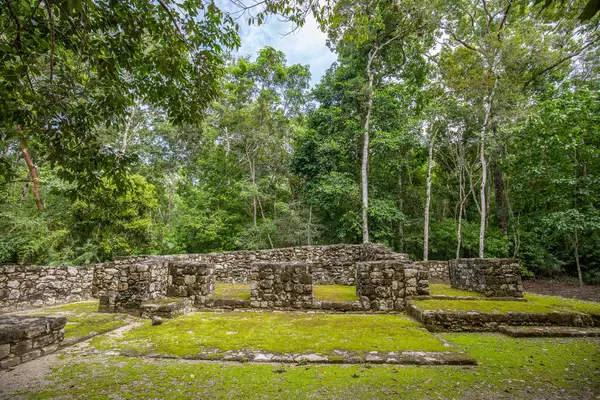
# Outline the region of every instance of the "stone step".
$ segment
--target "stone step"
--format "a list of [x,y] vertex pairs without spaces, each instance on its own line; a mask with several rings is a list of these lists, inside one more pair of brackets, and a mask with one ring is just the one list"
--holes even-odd
[[600,328],[586,328],[574,327],[552,326],[499,326],[498,331],[506,335],[513,337],[600,337]]

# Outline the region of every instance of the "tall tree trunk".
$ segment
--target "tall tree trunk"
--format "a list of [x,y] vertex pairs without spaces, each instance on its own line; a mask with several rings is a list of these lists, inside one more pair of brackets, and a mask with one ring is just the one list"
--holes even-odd
[[29,154],[27,142],[27,139],[24,134],[21,127],[17,125],[17,132],[21,135],[20,141],[20,145],[22,154],[26,164],[29,170],[29,174],[33,181],[33,193],[37,208],[40,212],[44,211],[45,207],[40,194],[39,187],[40,189],[40,184],[37,167],[33,163]]
[[423,260],[428,262],[428,249],[429,227],[430,212],[431,190],[431,173],[433,157],[433,153],[434,137],[432,136],[429,141],[428,158],[427,178],[426,201],[425,207],[424,228],[424,239]]
[[370,140],[369,136],[370,124],[370,120],[372,111],[373,99],[373,88],[374,74],[371,70],[371,62],[376,51],[369,56],[369,60],[367,64],[367,72],[369,80],[368,85],[368,94],[366,115],[363,124],[363,143],[362,154],[361,175],[362,209],[362,223],[363,243],[369,243],[368,214],[369,201],[368,198],[368,174],[369,154]]
[[462,240],[462,225],[464,205],[466,200],[466,196],[464,170],[464,150],[462,147],[462,142],[460,142],[458,152],[459,184],[459,199],[457,233],[457,238],[456,259],[460,258],[460,252]]
[[402,172],[401,168],[398,173],[399,198],[398,204],[400,215],[401,213],[401,218],[398,224],[399,246],[398,248],[399,252],[404,252],[404,223],[403,200],[403,189]]
[[487,178],[487,163],[485,157],[485,141],[491,120],[493,98],[494,96],[498,78],[494,77],[494,84],[487,98],[485,115],[480,142],[480,161],[482,172],[482,178],[480,190],[480,209],[481,215],[480,224],[479,247],[479,258],[484,258],[485,242],[485,233],[487,210],[486,190]]
[[122,142],[122,146],[120,152],[123,156],[125,154],[127,149],[128,143],[128,135],[131,128],[136,111],[137,107],[135,106],[134,106],[131,112],[124,130]]
[[505,203],[505,194],[503,174],[500,166],[496,161],[493,166],[494,181],[495,191],[496,207],[496,211],[498,219],[498,226],[503,232],[506,237],[508,233],[507,230],[508,225],[507,222],[507,215]]
[[579,249],[578,232],[576,228],[575,230],[574,235],[575,243],[574,241],[575,253],[575,259],[577,268],[579,283],[580,288],[583,288],[583,283],[579,254]]

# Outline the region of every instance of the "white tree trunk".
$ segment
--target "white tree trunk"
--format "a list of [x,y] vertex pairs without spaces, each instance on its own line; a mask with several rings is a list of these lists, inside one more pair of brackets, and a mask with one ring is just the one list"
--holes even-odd
[[487,211],[487,203],[485,190],[487,182],[487,163],[485,157],[485,140],[487,132],[488,132],[491,119],[493,99],[497,83],[497,78],[494,77],[494,83],[491,91],[487,99],[485,115],[480,142],[480,161],[482,172],[482,178],[480,190],[480,213],[481,217],[480,222],[479,249],[479,258],[484,258],[485,242],[485,231]]
[[462,147],[462,141],[459,145],[458,156],[459,180],[459,204],[458,215],[457,238],[456,259],[460,258],[460,252],[462,240],[462,219],[463,214],[464,204],[466,200],[466,195],[464,173],[464,150]]
[[363,144],[362,153],[361,176],[362,208],[362,223],[363,243],[369,243],[368,214],[368,208],[369,204],[368,195],[368,173],[370,138],[369,140],[370,120],[372,111],[373,99],[373,85],[374,75],[371,69],[372,56],[369,59],[367,66],[367,71],[369,79],[368,86],[367,112],[363,124]]
[[433,151],[434,139],[432,135],[429,142],[428,157],[427,179],[426,200],[425,208],[424,227],[424,239],[423,260],[428,262],[428,249],[429,227],[430,202],[431,200],[431,173],[433,158]]

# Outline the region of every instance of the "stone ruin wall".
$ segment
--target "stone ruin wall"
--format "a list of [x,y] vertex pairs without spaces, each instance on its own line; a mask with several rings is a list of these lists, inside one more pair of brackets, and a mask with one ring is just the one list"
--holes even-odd
[[216,282],[237,283],[250,283],[252,263],[263,261],[293,262],[298,261],[310,261],[312,266],[313,284],[330,284],[355,285],[356,267],[356,262],[395,259],[409,262],[407,254],[396,253],[384,246],[376,244],[362,245],[341,245],[307,246],[264,250],[244,251],[234,251],[219,253],[193,254],[162,256],[136,256],[117,258],[114,262],[96,266],[94,271],[92,293],[94,297],[118,290],[115,278],[119,270],[126,265],[133,264],[152,259],[167,262],[184,262],[188,261],[213,264]]
[[483,294],[488,297],[523,297],[523,290],[518,260],[512,259],[468,259],[462,258],[449,261],[449,272],[451,285],[453,288],[472,291]]
[[94,266],[77,267],[63,266],[33,266],[11,265],[0,265],[0,312],[12,311],[17,309],[42,307],[85,300],[92,298],[92,281]]
[[299,309],[312,308],[313,304],[313,286],[312,263],[304,261],[287,262],[273,261],[264,261],[260,262],[253,262],[251,270],[251,298],[250,303],[251,307],[262,308],[292,308]]
[[[166,296],[169,286],[176,282],[182,283],[177,290],[181,290],[193,279],[199,279],[201,285],[212,284],[201,274],[187,274],[177,277],[173,270],[169,273],[169,265],[188,262],[213,264],[215,281],[234,283],[250,283],[252,263],[261,261],[302,262],[307,261],[311,263],[313,284],[332,284],[355,285],[356,262],[394,259],[409,263],[407,255],[396,253],[382,245],[343,245],[311,246],[251,251],[235,251],[220,253],[175,255],[167,256],[134,256],[119,258],[112,262],[81,267],[0,265],[0,313],[22,308],[40,307],[86,300],[110,293],[121,293],[119,307],[126,308],[136,307],[144,301]],[[111,303],[115,307],[116,296]]]
[[0,318],[0,370],[11,368],[19,364],[30,361],[44,355],[49,354],[57,350],[60,343],[64,337],[64,328],[67,321],[65,317],[38,317],[16,316],[5,316]]
[[449,270],[449,261],[437,260],[431,260],[427,261],[416,261],[415,263],[423,268],[428,271],[430,278],[434,278],[446,281],[450,281]]

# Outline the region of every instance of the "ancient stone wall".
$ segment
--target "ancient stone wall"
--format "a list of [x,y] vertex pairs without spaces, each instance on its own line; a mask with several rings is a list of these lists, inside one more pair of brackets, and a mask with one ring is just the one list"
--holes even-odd
[[10,368],[22,363],[35,359],[39,357],[53,352],[57,349],[59,344],[64,338],[64,327],[66,323],[66,317],[37,317],[15,316],[2,316],[0,319],[0,370]]
[[356,286],[357,294],[364,308],[379,311],[404,310],[405,306],[406,288],[406,281],[404,271],[404,263],[395,261],[371,261],[357,263],[357,284]]
[[385,260],[361,262],[357,263],[357,282],[356,289],[362,305],[365,310],[382,311],[403,311],[406,306],[407,298],[420,295],[429,295],[428,273],[426,269],[408,261],[398,260]]
[[188,261],[176,261],[168,263],[168,273],[167,296],[172,297],[187,297],[193,299],[197,303],[201,303],[204,298],[214,292],[215,286],[215,281],[214,268],[213,264],[200,262]]
[[33,266],[11,265],[0,265],[0,312],[8,311],[23,308],[39,307],[85,300],[91,298],[93,266],[80,267],[60,266]]
[[150,259],[130,264],[117,264],[114,273],[111,270],[111,276],[113,280],[110,290],[101,295],[101,299],[99,311],[104,312],[110,312],[134,310],[139,310],[141,304],[148,300],[157,299],[165,297],[167,291],[168,269],[168,261],[157,259]]
[[156,259],[168,261],[189,261],[209,263],[213,264],[216,281],[231,283],[250,283],[251,263],[258,261],[308,261],[312,263],[313,283],[318,284],[332,284],[355,285],[356,262],[388,259],[409,260],[406,254],[396,253],[384,246],[376,244],[360,245],[354,245],[338,244],[340,245],[308,246],[249,251],[236,251],[217,253],[173,255],[169,256],[137,256],[118,258],[113,263],[109,263],[97,268],[94,278],[93,295],[97,296],[114,290],[114,275],[119,265],[134,263],[149,259]]
[[251,298],[250,303],[252,307],[269,308],[311,308],[313,301],[313,291],[312,266],[310,262],[288,262],[265,261],[253,263],[251,269]]
[[488,297],[523,297],[523,291],[518,261],[513,259],[463,259],[451,260],[449,263],[449,274],[452,288],[474,291],[483,294]]
[[435,278],[447,281],[449,280],[449,261],[433,260],[427,261],[418,261],[414,264],[420,265],[428,271],[429,278]]

